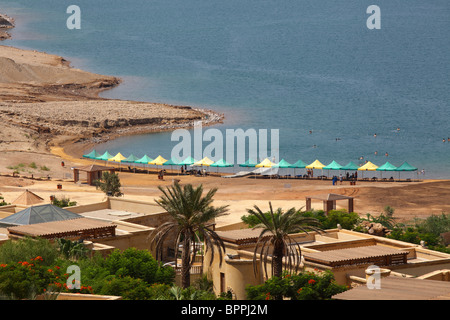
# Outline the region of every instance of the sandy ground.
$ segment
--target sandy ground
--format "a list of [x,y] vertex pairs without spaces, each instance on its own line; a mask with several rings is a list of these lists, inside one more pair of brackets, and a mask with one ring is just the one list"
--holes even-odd
[[[433,214],[440,214],[444,212],[450,212],[450,200],[448,196],[450,188],[450,181],[439,181],[425,180],[421,182],[358,182],[355,186],[345,182],[341,185],[333,186],[330,180],[266,179],[246,177],[240,178],[225,178],[218,176],[197,177],[193,176],[183,176],[169,172],[165,175],[163,182],[157,178],[157,168],[150,169],[150,173],[136,173],[119,171],[124,198],[152,202],[162,194],[157,186],[167,187],[173,184],[173,179],[179,179],[181,184],[203,185],[205,191],[214,188],[218,188],[215,198],[214,204],[218,206],[229,205],[229,215],[220,218],[217,222],[219,226],[241,222],[241,216],[247,214],[247,210],[255,205],[264,210],[268,209],[268,201],[272,202],[273,207],[287,209],[292,207],[301,208],[305,206],[305,196],[326,193],[334,193],[352,196],[355,198],[355,211],[364,216],[367,212],[376,215],[382,212],[387,204],[395,209],[395,216],[401,221],[408,221],[415,217],[423,218]],[[80,204],[86,204],[105,200],[105,195],[99,190],[84,183],[78,184],[73,183],[71,166],[94,163],[93,161],[68,157],[63,159],[64,168],[61,164],[62,149],[54,150],[58,155],[39,155],[39,159],[44,159],[47,166],[51,168],[50,172],[51,180],[42,180],[30,179],[29,173],[14,177],[0,176],[0,192],[7,202],[12,202],[26,189],[34,192],[49,202],[50,196],[65,197]],[[322,202],[313,200],[313,208],[322,209]],[[346,201],[339,201],[336,208],[346,208]],[[62,189],[57,189],[57,184],[62,184]],[[18,152],[16,156],[21,157]]]

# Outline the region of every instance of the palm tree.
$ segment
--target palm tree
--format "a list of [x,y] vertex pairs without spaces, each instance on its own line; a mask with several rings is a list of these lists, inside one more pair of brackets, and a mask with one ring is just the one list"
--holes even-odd
[[270,253],[272,247],[272,276],[282,277],[283,268],[283,258],[287,256],[287,268],[291,273],[293,269],[297,272],[301,262],[301,250],[300,245],[289,234],[301,232],[306,232],[310,230],[321,232],[323,231],[319,227],[319,221],[314,218],[301,216],[294,207],[285,212],[280,208],[274,213],[271,202],[269,202],[270,211],[267,214],[263,213],[259,207],[255,205],[254,209],[247,209],[247,212],[257,217],[260,222],[252,228],[262,228],[255,247],[253,261],[254,271],[256,274],[256,261],[258,248],[261,262],[263,262],[266,278],[268,278],[267,273],[267,264]]
[[177,183],[165,190],[161,187],[158,187],[163,194],[160,198],[155,201],[171,215],[172,221],[164,223],[154,230],[152,243],[156,248],[156,255],[162,254],[164,241],[172,232],[176,232],[176,242],[175,257],[178,258],[179,248],[179,244],[182,243],[181,256],[181,287],[186,288],[190,286],[190,270],[197,252],[201,249],[195,244],[202,240],[205,242],[206,250],[211,249],[211,264],[214,258],[214,247],[217,245],[221,261],[222,255],[225,251],[225,247],[219,236],[214,232],[212,221],[216,218],[226,214],[228,210],[228,206],[212,207],[213,197],[218,189],[213,187],[204,197],[202,184],[195,189],[191,184],[186,184],[183,188]]

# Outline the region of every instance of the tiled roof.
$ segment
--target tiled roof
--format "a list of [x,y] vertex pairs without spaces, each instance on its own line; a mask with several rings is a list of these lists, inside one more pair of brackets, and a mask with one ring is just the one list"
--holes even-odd
[[385,265],[405,263],[408,251],[403,251],[396,249],[379,245],[374,245],[370,246],[367,246],[317,252],[309,252],[303,254],[306,262],[307,261],[323,264],[335,267],[349,265],[367,263],[383,263]]
[[101,237],[108,235],[114,235],[113,230],[117,227],[113,223],[87,218],[77,218],[69,220],[56,221],[11,227],[7,228],[10,234],[15,235],[23,236],[42,237],[46,238],[71,237],[78,236],[81,238],[96,238],[96,236]]
[[385,278],[380,278],[380,289],[371,289],[365,285],[358,286],[342,293],[336,295],[332,297],[333,299],[344,300],[419,300],[450,300],[450,282],[434,280],[427,280],[389,276]]
[[224,231],[216,231],[217,235],[224,241],[229,242],[240,244],[247,243],[256,243],[257,240],[262,230],[261,228],[253,229],[249,228],[251,229],[244,229]]

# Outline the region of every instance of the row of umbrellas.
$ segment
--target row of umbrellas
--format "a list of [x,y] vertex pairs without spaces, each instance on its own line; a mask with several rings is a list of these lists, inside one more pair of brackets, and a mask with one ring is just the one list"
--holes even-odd
[[[308,165],[301,160],[292,164],[283,159],[276,164],[267,158],[261,162],[257,162],[250,159],[238,166],[243,167],[252,167],[295,168],[317,169],[330,170],[340,170],[349,171],[353,170],[364,171],[417,171],[418,169],[405,161],[403,164],[397,167],[392,164],[387,162],[380,166],[378,166],[369,161],[362,166],[359,166],[353,162],[350,162],[344,166],[333,160],[330,164],[326,165],[317,160]],[[123,156],[120,152],[113,156],[107,151],[101,154],[94,150],[82,157],[86,158],[107,161],[144,164],[155,165],[159,166],[164,165],[175,165],[182,166],[186,165],[195,166],[226,167],[233,167],[234,165],[229,163],[222,159],[216,162],[206,157],[200,160],[196,160],[190,156],[181,161],[175,157],[167,160],[160,155],[157,158],[153,159],[145,155],[139,158],[132,154],[127,157]]]

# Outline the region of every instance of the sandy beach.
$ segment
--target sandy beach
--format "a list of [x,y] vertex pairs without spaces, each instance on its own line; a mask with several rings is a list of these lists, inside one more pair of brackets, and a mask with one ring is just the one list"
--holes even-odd
[[[81,205],[103,200],[105,195],[93,186],[72,183],[72,167],[94,162],[82,158],[83,152],[97,143],[122,135],[160,131],[192,126],[194,121],[202,120],[204,125],[211,125],[223,121],[223,116],[212,111],[185,106],[177,106],[144,102],[102,99],[98,93],[121,84],[121,80],[113,76],[98,75],[71,67],[70,62],[61,57],[31,50],[26,50],[0,45],[0,137],[0,193],[7,202],[12,202],[26,189],[35,192],[49,202],[50,195],[65,196]],[[174,179],[179,179],[181,184],[191,183],[195,185],[202,184],[205,189],[218,188],[215,205],[230,205],[230,215],[218,221],[219,225],[237,223],[248,208],[257,205],[266,209],[270,200],[274,206],[288,209],[292,207],[300,208],[305,206],[305,196],[323,193],[337,193],[355,197],[355,211],[362,215],[368,213],[379,214],[387,204],[395,209],[395,216],[402,220],[406,220],[450,211],[450,180],[425,180],[418,182],[378,182],[362,181],[353,186],[347,182],[333,186],[330,180],[266,179],[248,177],[228,179],[219,176],[197,177],[166,174],[164,181],[158,180],[155,168],[148,173],[119,172],[125,198],[152,201],[161,194],[157,187],[171,185]],[[322,203],[313,203],[313,208],[322,209]],[[62,184],[62,189],[57,189],[57,184]]]

